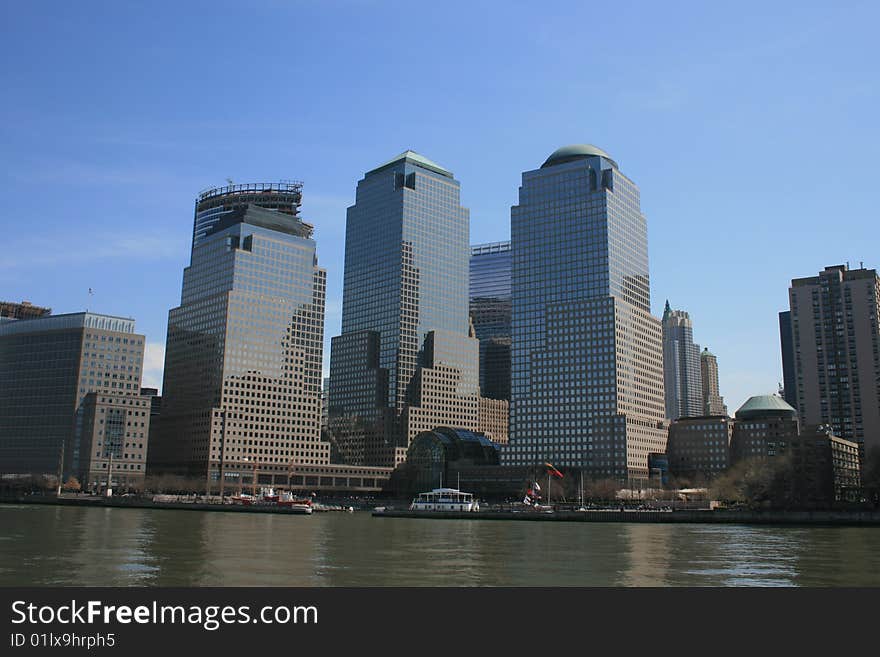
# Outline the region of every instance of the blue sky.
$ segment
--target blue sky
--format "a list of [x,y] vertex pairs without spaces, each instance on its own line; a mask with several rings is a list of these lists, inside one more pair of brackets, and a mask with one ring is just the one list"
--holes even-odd
[[316,225],[320,264],[329,271],[325,355],[340,323],[345,211],[364,172],[410,147],[454,171],[471,212],[471,242],[506,239],[522,171],[537,168],[558,145],[587,142],[606,149],[641,189],[643,211],[648,218],[653,310],[659,315],[665,300],[692,313],[696,340],[719,356],[721,390],[733,412],[748,396],[773,391],[781,377],[777,312],[787,306],[788,283],[835,263],[880,267],[877,209],[879,85],[878,3],[382,2],[14,2],[0,1],[0,192],[4,247],[0,254],[0,298],[49,305],[55,312],[94,311],[135,317],[149,344],[144,384],[159,385],[168,310],[179,303],[182,269],[188,262],[194,198],[199,191],[231,178],[238,181],[304,180],[303,216]]

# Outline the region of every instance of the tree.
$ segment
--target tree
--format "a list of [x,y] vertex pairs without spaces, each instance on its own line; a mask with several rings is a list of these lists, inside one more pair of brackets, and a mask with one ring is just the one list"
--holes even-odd
[[62,489],[66,491],[75,492],[79,492],[81,489],[81,484],[75,476],[70,476],[64,484]]
[[620,488],[618,482],[612,479],[602,479],[585,481],[585,497],[592,501],[613,501],[617,499],[617,494]]
[[744,503],[753,508],[769,507],[774,508],[785,508],[802,504],[794,485],[794,475],[790,457],[786,455],[769,458],[760,457],[748,458],[740,461],[714,480],[710,487],[711,496],[715,499],[730,503]]

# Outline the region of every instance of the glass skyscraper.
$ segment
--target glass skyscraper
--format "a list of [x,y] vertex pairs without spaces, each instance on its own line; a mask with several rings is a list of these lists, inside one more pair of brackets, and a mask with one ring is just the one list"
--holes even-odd
[[650,302],[646,221],[641,212],[638,186],[621,173],[617,164],[607,153],[591,145],[575,145],[557,149],[539,169],[523,173],[518,205],[511,208],[512,276],[512,380],[510,444],[502,453],[505,464],[526,466],[551,461],[554,465],[584,468],[594,475],[620,479],[648,477],[648,454],[664,451],[666,441],[660,321],[650,314]]
[[666,417],[672,421],[683,417],[696,417],[704,414],[702,375],[699,346],[693,342],[693,324],[687,312],[680,310],[672,310],[667,300],[662,320],[664,380]]
[[271,480],[289,472],[290,466],[329,464],[329,444],[320,440],[322,352],[326,273],[318,266],[311,226],[298,219],[297,213],[255,206],[252,189],[269,185],[241,186],[242,198],[224,197],[227,205],[236,208],[221,215],[216,222],[200,225],[198,212],[190,265],[184,270],[181,304],[169,312],[160,428],[149,455],[151,473],[168,472],[206,479],[214,488],[222,477],[226,485],[252,481],[255,472]]
[[200,193],[195,202],[195,207],[192,246],[196,246],[212,231],[213,227],[227,215],[248,205],[254,205],[298,219],[302,196],[302,183],[298,181],[281,181],[277,183],[262,183],[234,184],[230,180],[228,186],[211,188]]
[[332,340],[329,406],[329,422],[336,450],[346,462],[357,464],[393,464],[401,461],[411,438],[421,430],[444,425],[476,430],[479,412],[478,343],[469,325],[468,306],[469,211],[460,205],[460,185],[449,171],[413,151],[408,151],[367,173],[357,186],[356,201],[347,211],[342,324],[342,334]]
[[511,250],[509,241],[472,245],[470,263],[470,314],[475,330],[476,337],[480,340],[480,389],[483,396],[495,399],[510,400],[511,316]]

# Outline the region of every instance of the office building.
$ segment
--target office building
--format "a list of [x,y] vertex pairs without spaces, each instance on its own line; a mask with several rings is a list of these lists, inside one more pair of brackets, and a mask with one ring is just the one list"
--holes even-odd
[[105,490],[108,486],[115,491],[141,489],[146,475],[147,454],[152,416],[150,396],[141,394],[124,395],[89,392],[82,402],[82,426],[81,453],[77,475],[82,489],[97,492]]
[[720,394],[717,357],[705,347],[700,356],[701,382],[701,396],[702,414],[712,416],[719,415],[728,416],[728,410],[723,398]]
[[751,397],[736,411],[734,429],[731,438],[731,462],[734,464],[746,458],[767,457],[774,457],[785,451],[790,441],[797,439],[800,432],[800,425],[796,410],[777,395],[761,395]]
[[476,245],[471,247],[470,268],[470,316],[475,328],[475,333],[480,342],[480,390],[483,397],[510,400],[511,315],[511,256],[510,241]]
[[176,474],[203,481],[212,490],[284,480],[292,468],[329,465],[329,444],[321,440],[321,379],[326,272],[318,265],[312,227],[298,218],[298,194],[288,199],[294,208],[259,207],[261,192],[275,193],[275,185],[266,184],[229,186],[201,194],[197,206],[208,199],[223,198],[223,212],[209,221],[197,211],[190,265],[184,271],[180,306],[169,311],[160,428],[149,454],[150,474]]
[[303,222],[299,215],[302,198],[302,182],[285,180],[275,183],[262,183],[234,184],[231,180],[227,186],[210,188],[200,193],[196,199],[195,206],[192,248],[201,243],[221,220],[232,213],[252,205],[286,216],[279,219],[290,224],[301,223],[307,231],[314,227]]
[[880,447],[880,280],[875,269],[851,269],[845,265],[827,267],[817,276],[792,280],[789,294],[795,378],[794,387],[800,419],[806,425],[826,425],[831,427],[835,436],[863,444],[867,451]]
[[[95,405],[94,397],[109,401],[101,402],[133,409],[143,402],[140,393],[145,337],[135,332],[135,320],[86,312],[11,321],[0,324],[0,474],[58,475],[62,468],[65,479],[70,476],[84,477],[94,461],[99,464],[104,457],[94,452],[109,453],[137,432],[137,442],[146,448],[148,426],[132,428],[126,425],[121,433],[103,434],[101,425],[88,428],[89,409]],[[130,461],[134,476],[144,474],[144,460],[135,458]],[[96,424],[101,424],[100,412]]]
[[[347,211],[342,322],[342,334],[332,339],[330,373],[329,424],[335,450],[350,464],[395,466],[404,460],[409,442],[419,433],[442,425],[480,431],[479,370],[479,344],[468,316],[469,211],[460,205],[460,187],[450,171],[412,151],[407,151],[365,174],[357,186],[356,201]],[[507,406],[505,400],[494,400],[499,409]]]
[[686,418],[681,418],[670,423],[666,455],[667,453],[670,473],[674,476],[688,480],[693,484],[707,482],[730,467],[730,446],[734,424],[733,420],[725,414],[720,415]]
[[683,417],[701,416],[705,413],[703,406],[700,355],[699,346],[693,343],[693,325],[688,313],[681,310],[673,310],[667,300],[662,320],[663,334],[663,356],[666,417],[673,420]]
[[559,148],[537,170],[523,172],[518,205],[511,208],[512,282],[512,375],[510,443],[502,452],[503,464],[532,466],[548,461],[557,466],[586,468],[592,475],[619,479],[648,479],[648,454],[666,452],[661,321],[650,314],[650,300],[646,219],[641,212],[638,188],[607,153],[589,144]]

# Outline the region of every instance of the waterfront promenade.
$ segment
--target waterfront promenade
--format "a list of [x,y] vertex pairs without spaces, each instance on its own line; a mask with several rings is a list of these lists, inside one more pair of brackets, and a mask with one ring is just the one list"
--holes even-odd
[[[819,526],[865,526],[880,527],[880,510],[757,510],[735,509],[697,510],[691,509],[659,510],[631,508],[588,509],[584,511],[565,510],[541,511],[525,508],[521,510],[484,510],[477,512],[416,512],[408,510],[408,505],[376,507],[377,502],[373,500],[357,500],[325,501],[315,503],[315,511],[347,511],[349,506],[362,511],[372,509],[373,517],[386,519],[405,518],[448,520],[474,520],[556,522],[672,523]],[[52,496],[33,495],[0,497],[0,504],[51,505],[59,506],[172,510],[237,513],[272,513],[289,515],[297,513],[286,508],[272,505],[243,505],[205,501],[201,498],[181,496],[181,501],[156,501],[147,497],[122,497],[106,498],[86,496]]]

